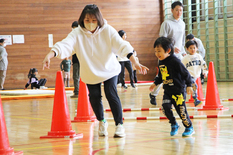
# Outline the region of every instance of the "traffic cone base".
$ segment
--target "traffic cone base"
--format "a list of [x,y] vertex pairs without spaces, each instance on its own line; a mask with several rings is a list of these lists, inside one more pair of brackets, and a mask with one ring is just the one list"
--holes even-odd
[[226,110],[230,108],[224,107],[221,105],[219,106],[216,108],[216,106],[203,106],[203,109],[198,109],[198,111],[209,110]]
[[80,78],[79,89],[79,95],[77,109],[77,113],[76,117],[73,118],[75,119],[70,122],[93,122],[97,119],[96,118],[93,113],[93,111],[90,104],[88,94],[88,90],[86,85]]
[[63,131],[65,132],[59,131],[52,131],[48,132],[48,135],[46,136],[42,136],[39,138],[72,138],[76,139],[83,138],[83,134],[82,133],[78,134],[75,134],[75,131],[71,130],[72,131]]
[[1,149],[0,152],[1,155],[9,155],[7,154],[12,155],[19,155],[23,154],[23,151],[20,151],[14,152],[14,149],[9,147],[7,150]]

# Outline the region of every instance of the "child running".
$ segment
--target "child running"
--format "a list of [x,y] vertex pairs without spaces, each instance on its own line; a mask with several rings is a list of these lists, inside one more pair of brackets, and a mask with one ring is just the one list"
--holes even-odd
[[197,94],[197,86],[196,82],[197,78],[200,78],[201,71],[203,70],[204,78],[206,78],[208,73],[207,67],[206,63],[201,55],[197,53],[198,47],[197,41],[191,40],[187,42],[185,46],[186,46],[187,50],[189,53],[189,54],[185,56],[182,60],[182,62],[189,72],[191,74],[192,78],[192,85],[193,91],[192,98],[193,96],[195,106],[197,106],[201,104],[202,102],[196,98],[199,96]]
[[155,54],[159,60],[159,71],[158,75],[155,79],[153,84],[149,88],[151,92],[159,84],[163,83],[163,87],[164,91],[163,100],[162,106],[163,112],[168,119],[171,124],[171,130],[170,135],[173,136],[178,134],[179,124],[177,123],[172,111],[172,105],[174,106],[176,111],[182,120],[183,125],[185,126],[185,130],[181,136],[187,137],[185,136],[190,136],[195,133],[189,115],[188,115],[185,103],[186,93],[185,88],[187,84],[187,93],[190,94],[192,93],[192,81],[191,76],[188,71],[181,62],[174,54],[174,50],[172,41],[168,38],[164,37],[159,37],[154,44]]
[[28,76],[29,80],[25,86],[24,90],[25,89],[27,89],[27,88],[31,83],[31,89],[35,88],[39,89],[42,88],[40,89],[45,89],[48,87],[45,87],[45,83],[48,81],[44,78],[45,79],[40,79],[39,82],[36,76],[38,74],[38,70],[35,68],[31,68],[29,71]]

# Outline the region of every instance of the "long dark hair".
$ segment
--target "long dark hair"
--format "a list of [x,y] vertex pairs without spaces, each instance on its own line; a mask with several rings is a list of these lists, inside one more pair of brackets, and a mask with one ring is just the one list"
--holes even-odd
[[34,72],[38,72],[39,71],[35,68],[30,68],[28,75],[28,78],[32,78],[30,77],[36,73]]

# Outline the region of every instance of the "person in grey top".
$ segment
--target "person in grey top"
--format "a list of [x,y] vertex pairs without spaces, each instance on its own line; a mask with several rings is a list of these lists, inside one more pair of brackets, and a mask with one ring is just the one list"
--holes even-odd
[[5,80],[6,74],[8,63],[7,55],[8,55],[6,51],[5,46],[6,46],[5,39],[1,38],[0,41],[0,89],[3,90],[4,90],[4,87],[3,87]]
[[[163,22],[160,28],[159,36],[162,37],[166,37],[172,39],[174,42],[174,55],[181,60],[186,54],[184,47],[185,45],[185,24],[181,17],[183,13],[183,5],[180,1],[176,1],[171,4],[171,10],[172,14]],[[159,91],[162,86],[162,84],[158,84],[155,89],[149,94],[150,98],[150,103],[153,105],[157,105],[156,100],[156,96],[158,95]]]

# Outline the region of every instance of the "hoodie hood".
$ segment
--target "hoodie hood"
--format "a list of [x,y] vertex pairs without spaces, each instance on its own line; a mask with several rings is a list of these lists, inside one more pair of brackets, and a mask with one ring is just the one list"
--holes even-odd
[[94,33],[91,32],[85,28],[80,27],[80,30],[84,33],[86,34],[84,35],[90,36],[88,37],[94,36],[98,34],[106,27],[107,23],[107,22],[104,18],[104,25],[100,28],[98,25]]
[[80,29],[87,37],[91,37],[91,45],[92,49],[91,47],[92,51],[91,49],[92,55],[93,57],[93,43],[94,37],[100,33],[106,26],[107,24],[107,22],[104,18],[104,25],[100,28],[98,25],[94,33],[91,32],[85,28],[80,27]]
[[176,22],[178,22],[183,19],[179,18],[178,20],[175,19],[173,15],[171,15],[167,18],[170,20]]

